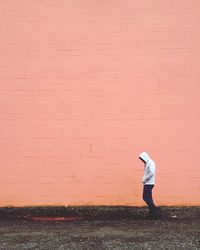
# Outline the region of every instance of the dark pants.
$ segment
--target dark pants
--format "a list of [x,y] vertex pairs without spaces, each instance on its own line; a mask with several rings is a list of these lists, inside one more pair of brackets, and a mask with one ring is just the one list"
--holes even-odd
[[150,216],[152,216],[156,215],[157,211],[157,207],[155,205],[153,201],[152,194],[152,190],[154,186],[155,185],[144,185],[143,192],[143,199],[146,203],[148,205],[149,211]]

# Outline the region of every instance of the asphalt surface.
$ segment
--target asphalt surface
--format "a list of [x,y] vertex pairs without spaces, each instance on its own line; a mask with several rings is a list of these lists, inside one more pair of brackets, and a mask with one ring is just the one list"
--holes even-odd
[[144,220],[135,220],[95,221],[43,221],[17,220],[0,220],[0,249],[17,249],[21,250],[26,249],[67,249],[72,250],[77,249],[90,250],[100,250],[113,249],[117,250],[136,249],[191,249],[191,250],[200,249],[200,220],[181,220],[176,218],[172,218],[169,220]]
[[37,249],[46,249],[53,250],[62,249],[73,250],[77,249],[86,250],[105,250],[148,249],[152,250],[161,249],[169,250],[184,249],[191,250],[200,249],[200,207],[162,207],[162,218],[150,220],[146,218],[148,211],[146,207],[94,206],[64,207],[48,207],[0,208],[0,249],[10,250]]

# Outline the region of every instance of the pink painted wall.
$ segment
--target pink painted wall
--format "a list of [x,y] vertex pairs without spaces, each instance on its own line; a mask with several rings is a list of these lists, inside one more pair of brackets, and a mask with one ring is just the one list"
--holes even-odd
[[107,1],[87,0],[42,0],[5,0],[0,2],[0,178],[0,205],[78,205],[83,204],[144,205],[141,196],[142,189],[141,178],[143,171],[143,164],[138,159],[138,154],[142,151],[147,151],[157,163],[157,177],[154,195],[156,203],[162,205],[200,205],[200,154],[199,150],[200,128],[200,1],[196,0],[187,1],[183,0],[114,0]]

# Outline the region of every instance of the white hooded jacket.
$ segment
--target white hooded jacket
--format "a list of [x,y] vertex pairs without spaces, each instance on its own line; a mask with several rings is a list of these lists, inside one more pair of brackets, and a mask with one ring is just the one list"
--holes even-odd
[[143,179],[142,180],[144,184],[145,185],[150,184],[148,185],[153,185],[155,184],[155,180],[156,168],[155,163],[146,152],[142,152],[139,156],[139,158],[143,159],[145,163]]

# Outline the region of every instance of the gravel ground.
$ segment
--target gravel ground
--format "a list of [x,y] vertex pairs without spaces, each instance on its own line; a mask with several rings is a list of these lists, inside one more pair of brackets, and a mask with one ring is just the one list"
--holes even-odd
[[96,220],[66,221],[35,221],[19,219],[8,219],[0,220],[0,249],[4,249],[8,250],[17,249],[21,250],[26,249],[67,249],[72,250],[77,249],[90,250],[100,250],[113,249],[117,250],[136,249],[171,249],[186,249],[191,250],[200,249],[200,221],[198,218],[190,219],[181,219],[173,216],[172,218],[156,220],[135,219],[117,220]]

